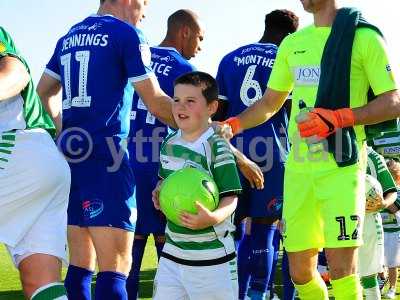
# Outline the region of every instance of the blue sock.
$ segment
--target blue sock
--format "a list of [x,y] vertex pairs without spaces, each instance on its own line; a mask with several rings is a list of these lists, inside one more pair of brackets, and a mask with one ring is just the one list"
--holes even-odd
[[130,272],[126,282],[126,288],[129,300],[136,300],[138,295],[139,283],[139,277],[142,260],[144,253],[147,240],[147,235],[144,239],[135,239],[133,244],[132,253],[132,264]]
[[160,242],[156,242],[155,240],[155,245],[158,259],[159,261],[161,253],[164,246],[164,243]]
[[96,285],[95,292],[95,300],[127,300],[128,298],[126,288],[126,282],[127,278],[124,274],[115,272],[105,271],[107,272],[99,272],[97,275]]
[[295,289],[289,272],[289,263],[287,254],[285,250],[284,250],[283,254],[282,263],[282,271],[283,291],[283,300],[294,300],[295,293]]
[[239,246],[245,235],[245,222],[243,221],[240,223],[235,225],[236,229],[234,233],[234,237],[235,247],[236,251],[238,251]]
[[243,239],[240,242],[238,248],[238,273],[239,295],[239,300],[243,300],[247,292],[247,288],[250,274],[250,259],[251,243],[251,239],[249,235],[244,235]]
[[68,269],[64,283],[67,293],[69,299],[84,300],[91,300],[91,282],[93,274],[93,271],[92,271],[72,265],[69,265]]
[[273,298],[274,292],[274,286],[276,271],[277,264],[279,256],[280,239],[281,239],[279,230],[277,229],[276,229],[274,234],[273,243],[274,252],[273,257],[273,261],[272,268],[270,276],[268,285],[268,289],[270,294],[270,298]]
[[264,299],[266,295],[267,285],[268,284],[272,268],[274,252],[273,241],[276,226],[274,225],[261,224],[253,222],[251,226],[251,246],[250,271],[251,275],[248,294],[252,300]]

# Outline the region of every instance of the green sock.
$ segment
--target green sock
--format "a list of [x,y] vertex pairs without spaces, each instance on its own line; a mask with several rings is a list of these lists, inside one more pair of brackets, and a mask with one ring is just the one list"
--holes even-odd
[[328,300],[328,291],[326,286],[320,275],[317,275],[317,276],[307,283],[303,285],[301,285],[295,284],[295,288],[296,288],[299,294],[299,298],[303,300]]
[[336,300],[362,300],[362,290],[360,285],[358,276],[354,274],[338,279],[334,280],[331,280],[333,291]]
[[66,291],[63,284],[59,282],[55,283],[52,283],[44,286],[35,291],[31,298],[31,300],[68,300],[67,296],[66,295]]

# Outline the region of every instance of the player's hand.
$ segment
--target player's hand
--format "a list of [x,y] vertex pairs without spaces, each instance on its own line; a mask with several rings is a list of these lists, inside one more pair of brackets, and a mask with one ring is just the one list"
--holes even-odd
[[336,110],[332,110],[320,108],[315,108],[308,113],[307,117],[304,121],[297,124],[300,136],[304,138],[308,137],[315,136],[322,138],[326,138],[340,128],[352,127],[355,123],[354,115],[351,108],[345,108]]
[[155,188],[152,192],[152,199],[154,206],[157,210],[161,210],[160,209],[159,194],[162,181],[160,179],[157,184]]
[[196,200],[196,207],[198,211],[198,213],[197,214],[193,214],[185,212],[182,212],[180,216],[181,225],[185,227],[190,229],[197,230],[207,228],[216,224],[216,219],[213,213]]
[[238,167],[241,172],[243,175],[249,182],[252,188],[255,188],[259,190],[264,188],[264,178],[263,173],[260,167],[255,163],[246,157],[242,161],[238,162]]
[[367,213],[377,212],[384,208],[385,208],[384,203],[383,204],[384,200],[383,197],[380,195],[378,194],[374,196],[376,197],[371,197],[367,198],[366,203],[366,207],[365,209]]
[[212,121],[211,125],[215,132],[223,138],[227,140],[230,140],[233,136],[232,130],[230,126],[228,124],[224,124],[223,122]]

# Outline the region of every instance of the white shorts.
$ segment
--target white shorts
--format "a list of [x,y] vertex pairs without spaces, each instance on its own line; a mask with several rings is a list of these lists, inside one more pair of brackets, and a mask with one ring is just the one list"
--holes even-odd
[[367,213],[365,216],[363,232],[363,238],[364,244],[359,247],[358,264],[359,273],[361,277],[376,274],[383,271],[384,255],[383,236],[383,232],[382,219],[379,213]]
[[396,232],[384,232],[385,257],[385,261],[384,265],[389,268],[391,268],[400,267],[400,231]]
[[34,129],[30,130],[18,130],[13,133],[0,133],[0,143],[8,143],[6,154],[0,146],[0,241],[6,245],[16,266],[23,259],[31,254],[40,253],[52,255],[66,260],[66,218],[70,184],[70,174],[68,165],[48,133],[42,129]]
[[165,258],[161,256],[154,282],[153,295],[153,300],[218,300],[238,300],[238,284],[236,258],[229,262],[217,265],[209,266],[204,266],[198,267],[182,265]]

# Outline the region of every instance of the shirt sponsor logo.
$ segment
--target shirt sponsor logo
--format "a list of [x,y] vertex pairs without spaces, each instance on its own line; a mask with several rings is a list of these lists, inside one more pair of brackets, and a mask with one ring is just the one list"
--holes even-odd
[[297,54],[302,54],[306,53],[306,50],[298,50],[294,51],[295,56]]
[[148,44],[140,44],[139,46],[139,50],[141,54],[142,61],[145,66],[150,66],[151,62],[151,55],[150,48]]
[[298,67],[294,68],[294,76],[295,82],[297,86],[318,86],[320,77],[320,66],[301,66],[303,67]]

